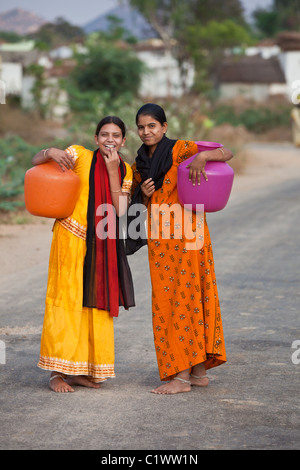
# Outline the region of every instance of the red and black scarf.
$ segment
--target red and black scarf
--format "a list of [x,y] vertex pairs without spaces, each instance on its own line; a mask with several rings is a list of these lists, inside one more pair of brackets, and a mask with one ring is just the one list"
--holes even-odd
[[[89,177],[89,194],[87,216],[87,232],[86,243],[87,249],[84,263],[83,276],[83,306],[109,311],[111,316],[117,317],[119,312],[119,306],[124,306],[125,310],[135,305],[133,285],[131,273],[125,252],[124,240],[119,238],[119,220],[113,208],[108,174],[105,163],[99,149],[94,152]],[[126,173],[126,165],[120,157],[119,175],[121,187]]]

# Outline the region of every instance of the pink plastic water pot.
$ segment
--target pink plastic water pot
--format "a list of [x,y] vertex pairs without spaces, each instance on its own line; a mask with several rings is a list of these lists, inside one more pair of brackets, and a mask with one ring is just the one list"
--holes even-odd
[[[180,164],[178,167],[177,185],[179,201],[183,205],[187,204],[192,205],[193,210],[196,210],[196,204],[204,204],[204,212],[216,212],[221,210],[226,206],[231,192],[234,176],[234,171],[226,162],[208,161],[205,166],[205,170],[209,181],[206,181],[201,173],[201,185],[196,182],[195,187],[189,179],[189,168],[186,167],[195,157],[195,155]],[[211,150],[222,147],[222,144],[213,142],[197,141],[198,151]]]
[[50,218],[65,218],[72,214],[79,195],[80,187],[81,183],[79,177],[71,170],[67,170],[63,171],[57,163],[53,161],[48,162],[35,166],[27,171],[25,175],[24,186],[24,195],[26,208],[32,215]]

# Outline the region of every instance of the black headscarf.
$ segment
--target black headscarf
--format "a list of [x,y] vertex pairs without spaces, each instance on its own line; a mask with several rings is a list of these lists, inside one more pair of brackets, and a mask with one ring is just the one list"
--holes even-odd
[[[136,159],[136,168],[139,172],[142,178],[141,182],[135,189],[129,208],[129,214],[135,204],[143,204],[141,186],[144,181],[151,177],[155,185],[155,190],[160,189],[163,183],[165,175],[168,172],[172,165],[173,161],[172,153],[176,140],[172,140],[164,136],[157,146],[151,158],[149,157],[148,148],[144,143],[139,149]],[[143,246],[147,244],[147,236],[145,224],[141,223],[136,226],[139,227],[139,236],[137,239],[131,238],[130,234],[127,229],[126,248],[126,254],[130,255],[134,253]],[[128,229],[135,218],[142,215],[128,215]],[[146,212],[144,212],[144,220],[146,220]]]

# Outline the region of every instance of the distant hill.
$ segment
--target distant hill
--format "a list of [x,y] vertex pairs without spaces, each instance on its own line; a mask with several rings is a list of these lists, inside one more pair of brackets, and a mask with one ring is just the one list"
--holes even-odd
[[48,22],[46,20],[38,16],[34,13],[18,8],[16,8],[1,14],[0,15],[0,31],[14,32],[20,35],[23,35],[35,32],[44,24]]
[[113,16],[119,18],[122,22],[122,26],[138,39],[141,40],[156,38],[157,34],[151,26],[141,14],[127,5],[123,4],[101,15],[92,21],[88,23],[84,26],[82,28],[87,34],[98,31],[107,31],[110,25],[109,20],[109,16]]

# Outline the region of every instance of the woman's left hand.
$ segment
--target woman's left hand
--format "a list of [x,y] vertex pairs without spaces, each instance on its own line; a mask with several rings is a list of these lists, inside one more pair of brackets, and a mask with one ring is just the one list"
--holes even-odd
[[105,163],[108,173],[113,173],[118,170],[120,163],[120,159],[118,153],[115,149],[111,148],[109,148],[106,153],[103,154],[104,159]]
[[199,152],[193,160],[188,166],[187,164],[187,168],[189,168],[189,181],[192,181],[193,186],[195,186],[196,182],[197,181],[198,181],[198,185],[200,185],[201,179],[201,173],[206,181],[208,181],[208,178],[205,171],[205,166],[208,159],[205,153],[206,152]]

